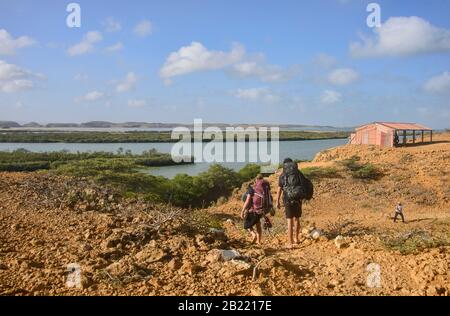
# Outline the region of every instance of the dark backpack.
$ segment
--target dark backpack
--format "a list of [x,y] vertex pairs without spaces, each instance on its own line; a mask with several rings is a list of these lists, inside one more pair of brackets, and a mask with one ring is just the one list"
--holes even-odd
[[297,163],[294,162],[284,163],[283,170],[284,183],[283,186],[283,192],[285,196],[285,200],[289,203],[293,203],[297,202],[301,200],[310,200],[313,196],[313,186],[312,182],[308,179],[299,171]]
[[[248,195],[252,195],[254,194],[254,190],[252,186],[248,186],[248,187],[247,191],[243,194],[241,198],[244,203],[246,202]],[[253,203],[251,198],[251,203],[248,205],[246,210],[250,210],[252,207],[252,205]]]

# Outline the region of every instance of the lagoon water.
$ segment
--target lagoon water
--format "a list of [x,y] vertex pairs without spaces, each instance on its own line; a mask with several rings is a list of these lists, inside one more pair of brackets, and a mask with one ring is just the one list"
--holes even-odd
[[[145,151],[153,148],[162,153],[170,153],[174,144],[175,143],[79,143],[0,143],[0,151],[11,151],[22,148],[34,152],[48,152],[65,150],[71,152],[92,152],[96,151],[115,152],[122,147],[124,151],[129,150],[134,154],[139,154]],[[329,139],[327,140],[287,141],[280,141],[279,148],[280,160],[289,157],[293,159],[310,160],[320,151],[347,143],[347,139]],[[195,175],[208,169],[211,163],[201,162],[194,164],[151,168],[147,172],[156,175],[172,178],[177,174],[183,173],[191,175]],[[244,162],[228,162],[220,163],[226,167],[238,170],[251,161],[249,157],[255,153],[255,143],[245,143],[246,155]],[[224,160],[233,160],[233,154],[225,151],[224,156]],[[235,151],[236,153],[237,144],[235,144]],[[268,147],[270,153],[270,141]]]

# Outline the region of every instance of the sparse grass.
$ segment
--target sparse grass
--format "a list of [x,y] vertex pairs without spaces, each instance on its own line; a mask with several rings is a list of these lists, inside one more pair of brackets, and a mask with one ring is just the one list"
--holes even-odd
[[375,234],[375,229],[365,226],[364,223],[360,223],[351,219],[338,217],[336,220],[328,222],[325,230],[325,234],[329,239],[333,239],[339,235],[351,237],[358,236],[372,235]]
[[338,172],[336,168],[332,167],[307,167],[309,168],[304,168],[301,170],[303,174],[307,177],[312,179],[329,178],[338,178],[340,177]]
[[364,202],[359,206],[362,208],[371,208],[372,206],[372,204],[368,202]]
[[399,161],[401,164],[405,164],[410,162],[413,161],[413,157],[414,158],[412,154],[408,153],[405,154],[401,157]]
[[417,184],[409,189],[406,195],[408,195],[411,199],[415,200],[418,204],[430,206],[436,204],[438,200],[438,196],[437,196],[436,192],[421,185]]
[[355,155],[351,157],[351,158],[340,161],[340,164],[344,166],[346,168],[351,171],[355,171],[359,169],[361,166],[358,162],[360,161],[360,157]]
[[381,239],[384,247],[389,250],[394,251],[399,251],[403,255],[412,254],[417,253],[424,250],[424,249],[441,247],[450,245],[450,237],[447,233],[447,236],[443,235],[436,236],[432,236],[429,232],[420,230],[413,230],[406,233],[400,234],[393,236],[385,236]]
[[360,165],[362,166],[358,169],[352,172],[352,176],[355,178],[360,179],[366,179],[375,180],[380,178],[382,174],[378,167],[372,164],[367,164],[363,165]]
[[360,163],[360,157],[355,155],[348,159],[343,160],[338,162],[349,171],[352,177],[357,179],[372,180],[377,180],[383,175],[379,167],[373,164],[369,163]]
[[218,217],[208,213],[203,210],[193,210],[189,215],[187,220],[189,229],[196,232],[207,233],[211,228],[216,229],[223,229],[223,225],[222,221]]
[[333,239],[340,235],[345,235],[347,231],[346,229],[350,226],[354,224],[354,222],[350,220],[346,219],[339,218],[335,221],[331,222],[329,222],[325,230],[325,233],[328,239]]

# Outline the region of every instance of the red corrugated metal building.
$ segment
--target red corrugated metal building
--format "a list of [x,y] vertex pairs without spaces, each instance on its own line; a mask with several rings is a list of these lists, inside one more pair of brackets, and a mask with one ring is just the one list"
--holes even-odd
[[432,129],[422,125],[414,123],[404,123],[382,122],[376,122],[357,127],[354,134],[353,132],[350,137],[350,144],[357,144],[376,145],[384,147],[393,147],[408,144],[408,139],[410,139],[410,143],[415,143],[419,140],[424,143],[425,139],[425,133],[429,134],[428,140],[432,142]]

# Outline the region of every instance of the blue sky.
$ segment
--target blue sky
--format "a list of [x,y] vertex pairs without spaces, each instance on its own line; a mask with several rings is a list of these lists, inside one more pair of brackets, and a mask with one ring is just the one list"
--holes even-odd
[[368,28],[366,5],[372,1],[354,0],[284,1],[254,0],[209,1],[203,0],[155,1],[77,1],[81,8],[81,28],[68,28],[66,22],[68,1],[54,0],[32,1],[0,1],[0,120],[51,122],[82,122],[91,120],[165,122],[192,122],[194,118],[202,118],[205,122],[318,124],[323,125],[350,126],[372,121],[407,121],[423,123],[435,128],[450,127],[450,1],[377,1],[381,9],[381,27]]

